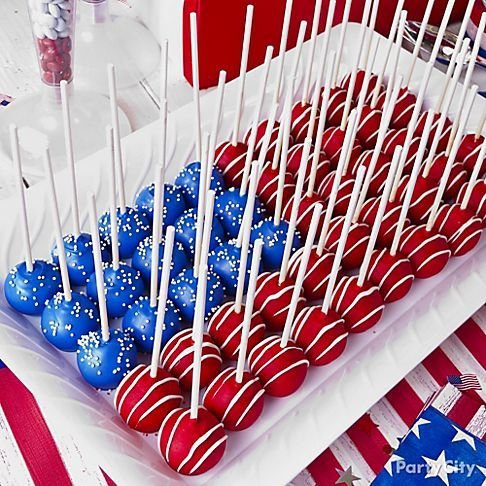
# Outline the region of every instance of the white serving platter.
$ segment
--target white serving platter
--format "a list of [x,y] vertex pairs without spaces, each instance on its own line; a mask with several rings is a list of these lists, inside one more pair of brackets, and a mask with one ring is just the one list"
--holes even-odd
[[[483,237],[478,246],[465,257],[453,259],[439,276],[425,281],[416,282],[410,294],[403,300],[387,307],[382,321],[370,332],[350,337],[348,347],[342,357],[325,368],[311,369],[304,385],[297,393],[285,399],[266,399],[263,417],[247,431],[230,435],[225,456],[219,465],[205,475],[193,478],[179,476],[168,468],[157,452],[155,437],[146,437],[129,430],[118,417],[111,404],[112,395],[98,393],[82,381],[76,368],[73,354],[59,353],[42,338],[36,319],[27,319],[9,309],[3,297],[0,303],[0,357],[17,374],[36,397],[53,431],[70,429],[82,450],[100,465],[119,486],[145,484],[278,485],[287,483],[328,446],[486,301],[486,238]],[[157,159],[158,122],[126,137],[124,141],[127,195],[130,201],[143,185],[151,181],[154,163]],[[47,203],[46,186],[42,182],[28,191],[28,207],[35,257],[46,257],[53,242],[53,230]],[[4,277],[9,268],[23,258],[16,199],[0,201],[0,277]],[[193,155],[194,147],[192,106],[187,105],[169,115],[173,140],[168,176],[169,181]],[[100,152],[78,163],[79,193],[83,199],[90,191],[96,194],[99,208],[108,208],[108,158],[106,153]],[[70,230],[69,189],[67,172],[60,172],[56,178],[65,233]],[[249,125],[259,81],[260,67],[248,74],[246,103],[241,127]],[[236,82],[227,85],[221,139],[229,135],[236,94]],[[344,64],[352,65],[359,28],[356,23],[348,26],[347,47],[343,55]],[[205,129],[209,129],[216,93],[211,91],[201,98]],[[427,96],[427,106],[433,104],[445,75],[434,70]],[[486,101],[478,96],[470,122],[475,127],[486,107]],[[418,85],[424,70],[424,62],[418,61],[412,88]],[[409,66],[410,54],[402,51],[399,69],[403,74]],[[87,212],[81,199],[83,228],[87,229]],[[337,45],[338,27],[332,30],[331,47]],[[292,65],[292,50],[287,58],[287,68]],[[384,38],[380,37],[380,51],[384,50]]]

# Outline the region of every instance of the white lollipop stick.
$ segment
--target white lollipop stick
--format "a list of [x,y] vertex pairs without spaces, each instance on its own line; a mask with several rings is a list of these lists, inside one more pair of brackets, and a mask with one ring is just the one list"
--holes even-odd
[[298,68],[301,60],[302,48],[305,36],[307,25],[307,21],[301,21],[299,28],[298,36],[295,49],[295,55],[292,69],[291,70],[291,78],[295,80],[297,76]]
[[424,36],[427,28],[434,3],[434,0],[428,0],[426,8],[422,19],[412,55],[412,60],[407,74],[404,79],[404,86],[408,87],[410,83],[412,77],[416,62],[420,53]]
[[350,12],[352,0],[346,0],[343,15],[342,21],[340,25],[341,31],[340,29],[340,34],[337,52],[336,53],[336,57],[335,72],[333,80],[333,86],[337,85],[336,84],[339,73],[340,66],[344,44]]
[[476,141],[479,139],[482,133],[484,126],[486,122],[486,111],[483,115],[481,120],[477,127],[475,134],[475,137],[474,137]]
[[[154,202],[153,217],[152,240],[151,270],[150,281],[150,306],[154,308],[157,304],[159,255],[159,247],[162,224],[162,210],[163,204],[162,200],[163,194],[163,167],[159,166],[155,168],[154,181]],[[164,262],[165,260],[165,250],[166,246],[164,244]]]
[[430,212],[426,227],[429,232],[434,225],[437,214],[450,174],[451,170],[456,158],[458,150],[462,141],[462,134],[468,119],[477,93],[478,87],[477,85],[473,85],[466,101],[466,110],[458,128],[458,132],[455,139],[440,181],[438,190]]
[[259,165],[263,166],[266,160],[267,153],[270,145],[272,134],[275,124],[277,113],[278,108],[278,104],[274,104],[272,107],[269,118],[268,119],[266,128],[259,154],[258,159]]
[[202,156],[201,154],[202,142],[201,117],[200,106],[199,79],[199,62],[198,58],[199,54],[198,43],[197,16],[195,12],[190,12],[191,51],[192,79],[193,92],[195,132],[196,136],[195,142],[196,150],[196,159],[200,161]]
[[357,283],[359,287],[363,286],[370,264],[372,254],[374,250],[383,218],[385,213],[388,200],[394,180],[394,176],[400,159],[400,153],[402,149],[399,145],[395,150],[383,192],[380,201],[375,219],[373,224],[369,242],[368,243],[363,261],[360,268]]
[[200,162],[199,188],[198,193],[198,204],[197,211],[196,232],[195,253],[194,264],[194,273],[196,277],[200,266],[201,244],[203,235],[206,193],[207,189],[206,183],[207,179],[207,172],[212,170],[207,166],[208,153],[209,135],[205,132],[203,139],[202,154]]
[[313,66],[316,46],[316,42],[318,31],[320,16],[322,5],[322,0],[316,0],[314,9],[310,40],[309,55],[307,62],[304,80],[302,103],[303,106],[306,103],[308,99]]
[[[408,13],[406,11],[402,11],[400,15],[399,25],[395,44],[396,46],[396,51],[395,55],[392,60],[391,69],[388,82],[388,86],[393,86],[395,82],[397,71],[399,59],[402,51],[402,44],[404,31]],[[391,93],[390,90],[387,90],[383,106],[383,112],[386,110],[389,104],[389,97]],[[376,94],[377,99],[379,94]],[[374,100],[375,105],[377,100]]]
[[322,144],[322,139],[325,128],[325,124],[326,120],[329,102],[331,85],[331,78],[333,73],[335,60],[335,52],[331,51],[328,68],[326,75],[324,91],[323,96],[321,101],[320,114],[317,131],[312,160],[311,170],[307,192],[307,197],[311,197],[314,191],[317,173],[318,164],[320,156]]
[[20,155],[17,127],[12,124],[9,126],[10,134],[11,150],[16,171],[18,192],[18,199],[20,204],[21,222],[23,243],[25,255],[25,264],[28,272],[33,272],[33,260],[30,239],[30,235],[28,223],[27,210],[25,196],[25,192]]
[[160,84],[160,91],[159,96],[160,100],[167,99],[168,93],[167,94],[168,76],[168,46],[169,44],[168,39],[164,39],[161,44],[161,70],[160,77],[161,75]]
[[281,284],[286,277],[295,233],[299,207],[301,202],[303,189],[312,140],[310,138],[306,138],[304,144],[296,185],[289,224],[281,267],[279,279],[279,284]]
[[313,246],[323,208],[322,204],[319,203],[314,206],[312,217],[303,252],[301,259],[295,284],[292,293],[290,306],[287,315],[279,347],[284,348],[287,346],[297,310],[297,307],[310,256]]
[[377,16],[379,4],[380,0],[375,0],[372,10],[371,9],[371,14],[368,26],[368,31],[366,37],[365,35],[366,42],[358,63],[359,66],[365,66],[368,64],[368,60],[370,51],[371,44],[376,23]]
[[212,122],[211,132],[209,144],[209,150],[208,167],[213,167],[216,147],[218,137],[221,118],[222,105],[224,96],[226,77],[226,71],[222,70],[219,74],[218,84],[217,89],[217,97],[214,114]]
[[207,265],[201,265],[199,272],[200,277],[198,279],[196,303],[193,327],[193,346],[194,352],[192,374],[190,413],[191,419],[197,419],[198,413],[201,367],[202,353],[203,335],[205,308],[207,280]]
[[362,207],[366,199],[367,194],[377,163],[391,119],[395,105],[396,100],[398,96],[402,79],[401,77],[398,77],[392,91],[389,84],[388,87],[387,92],[392,92],[389,105],[387,106],[381,121],[376,144],[368,168],[361,192],[358,200],[356,212],[353,219],[353,223],[358,220]]
[[44,168],[46,173],[49,186],[49,194],[52,216],[55,230],[56,244],[57,248],[63,288],[64,297],[67,302],[71,301],[72,295],[69,277],[63,238],[57,198],[51,161],[49,148],[46,146],[44,153]]
[[274,224],[278,226],[280,224],[283,202],[283,195],[285,183],[285,176],[287,168],[288,153],[290,140],[290,134],[292,93],[290,89],[289,91],[286,102],[283,121],[281,126],[283,133],[283,141],[282,152],[280,160],[276,204],[274,216]]
[[[424,135],[421,139],[416,157],[404,196],[398,221],[391,247],[391,255],[395,256],[397,252],[407,216],[413,193],[420,170],[428,142],[428,135]],[[434,110],[429,109],[425,124],[424,133],[426,134],[430,133],[434,118]],[[388,200],[393,201],[395,196],[393,193],[396,189],[398,185],[397,179],[395,175],[395,181],[394,186]]]
[[[449,81],[456,66],[456,63],[459,64],[458,57],[460,53],[467,27],[471,14],[475,1],[476,0],[469,0],[465,11],[457,37],[453,52],[450,59],[446,74],[447,79],[445,83],[440,97],[438,102],[436,111],[439,112],[441,108],[444,98],[447,92],[448,86]],[[461,67],[463,67],[464,59],[461,64]],[[469,38],[467,44],[469,47]]]
[[286,53],[289,28],[291,17],[293,0],[286,0],[285,10],[281,36],[279,48],[277,77],[275,85],[274,98],[272,104],[276,103],[280,95],[280,92],[283,74],[285,59],[285,53]]
[[393,46],[395,37],[397,33],[398,25],[400,19],[400,15],[403,8],[404,0],[399,0],[397,4],[389,35],[387,40],[386,49],[385,59],[382,67],[378,73],[377,77],[377,81],[375,86],[373,92],[370,105],[374,109],[376,106],[377,100],[380,93],[380,88],[383,82],[384,77],[388,64]]
[[115,72],[115,68],[113,64],[108,64],[107,68],[108,74],[109,93],[111,116],[111,120],[113,131],[116,174],[118,191],[119,191],[120,209],[123,215],[126,210],[126,197],[122,151],[120,126],[119,122],[117,93]]
[[245,83],[249,52],[254,8],[252,4],[247,6],[242,51],[239,78],[239,83],[237,99],[232,140],[231,142],[234,147],[237,143],[238,139],[243,103]]
[[355,211],[359,193],[364,177],[365,171],[365,167],[360,167],[358,170],[352,193],[350,202],[346,214],[334,259],[323,303],[321,308],[323,313],[327,314],[331,303],[332,296],[336,282],[338,273],[341,265],[341,261],[344,253],[345,246],[351,225],[353,215]]
[[478,158],[472,171],[470,179],[467,185],[465,193],[461,202],[461,209],[465,209],[469,202],[474,186],[475,185],[486,154],[486,137],[481,146],[479,153]]
[[207,198],[204,217],[204,228],[202,241],[201,246],[200,262],[201,266],[207,266],[208,257],[210,245],[210,240],[212,228],[212,224],[214,215],[214,211],[215,193],[213,189],[208,192]]
[[249,247],[254,206],[258,174],[258,166],[257,162],[253,162],[252,167],[252,172],[250,178],[250,185],[249,192],[242,223],[236,246],[241,248],[240,255],[240,261],[237,285],[235,301],[235,310],[238,315],[241,311],[244,291],[245,277],[246,272]]
[[109,341],[110,337],[109,323],[108,319],[103,271],[101,252],[100,241],[98,229],[96,203],[95,196],[91,194],[88,201],[89,207],[90,228],[92,237],[96,284],[97,290],[98,302],[100,314],[102,339],[105,342]]
[[252,260],[250,272],[246,303],[242,328],[242,332],[238,354],[236,370],[236,382],[241,383],[242,382],[245,365],[247,348],[251,322],[253,313],[256,284],[259,272],[263,242],[261,239],[257,239],[254,244],[252,255]]
[[167,100],[164,98],[160,100],[160,118],[161,128],[160,132],[161,136],[160,143],[160,147],[159,164],[165,169],[166,166],[167,152]]
[[67,91],[67,82],[63,79],[60,83],[60,88],[62,111],[63,126],[64,132],[65,147],[70,178],[71,200],[71,208],[73,224],[73,235],[77,238],[80,234],[79,211],[77,187],[73,145],[70,115],[69,99]]
[[[151,378],[156,378],[161,348],[167,301],[168,288],[170,280],[170,275],[172,260],[174,242],[175,230],[173,226],[168,226],[165,237],[164,255],[161,278],[161,283],[159,291],[157,312],[154,337],[154,341],[151,359],[150,372]],[[155,299],[155,303],[157,304],[157,299]]]
[[343,171],[347,158],[347,153],[353,143],[352,137],[355,123],[357,123],[356,112],[354,109],[350,115],[342,150],[340,156],[336,170],[330,195],[327,205],[325,217],[321,234],[319,239],[317,251],[318,255],[321,256],[323,252],[326,239],[329,228],[329,226],[333,213],[338,191],[341,181]]
[[115,156],[115,150],[113,136],[113,129],[110,127],[106,127],[106,141],[110,157],[110,232],[112,247],[112,264],[114,269],[118,270],[120,262],[119,249],[118,226],[118,221],[116,201],[116,179]]
[[273,46],[268,46],[266,52],[264,64],[262,70],[262,77],[257,99],[257,106],[256,104],[252,125],[248,142],[248,148],[245,159],[245,164],[240,191],[240,195],[244,195],[246,193],[250,171],[250,167],[252,162],[256,143],[256,139],[259,121],[264,100],[273,52]]
[[430,147],[427,159],[423,173],[423,177],[427,177],[430,171],[433,162],[436,155],[438,146],[443,133],[448,111],[450,107],[457,84],[462,71],[462,66],[468,47],[468,40],[464,40],[463,45],[463,49],[461,50],[451,83],[449,83],[445,102],[442,106],[443,109],[436,126],[434,138]]
[[[464,79],[458,105],[459,109],[457,110],[458,115],[461,111],[465,101],[468,90],[470,85],[473,72],[476,65],[476,60],[478,55],[486,25],[486,12],[484,12],[481,17],[473,47],[470,56]],[[455,117],[451,130],[447,152],[449,152],[456,133],[460,119],[459,115]]]
[[365,4],[363,14],[357,48],[358,50],[354,66],[351,73],[342,119],[340,128],[343,132],[345,129],[349,112],[351,108],[352,100],[357,77],[357,73],[361,56],[365,42],[366,30],[371,7],[371,0],[365,0]]
[[447,28],[452,10],[454,6],[455,0],[449,0],[444,13],[437,35],[430,57],[435,62],[441,46],[443,37]]

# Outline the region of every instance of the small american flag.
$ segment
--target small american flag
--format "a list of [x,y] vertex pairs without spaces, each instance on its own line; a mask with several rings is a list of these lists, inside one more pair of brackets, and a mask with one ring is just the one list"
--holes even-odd
[[0,106],[6,106],[12,102],[13,98],[7,95],[3,94],[0,93]]
[[462,391],[473,390],[481,390],[482,388],[480,382],[475,374],[464,374],[460,375],[452,375],[448,377],[449,383],[455,386],[458,390]]

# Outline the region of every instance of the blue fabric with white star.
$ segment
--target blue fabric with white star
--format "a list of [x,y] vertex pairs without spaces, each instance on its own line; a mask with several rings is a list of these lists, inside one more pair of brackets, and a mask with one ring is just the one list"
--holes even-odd
[[428,407],[418,418],[398,448],[380,473],[373,482],[373,486],[391,485],[438,486],[442,485],[453,486],[461,485],[474,486],[480,486],[486,483],[486,443],[471,434],[453,422],[433,407]]

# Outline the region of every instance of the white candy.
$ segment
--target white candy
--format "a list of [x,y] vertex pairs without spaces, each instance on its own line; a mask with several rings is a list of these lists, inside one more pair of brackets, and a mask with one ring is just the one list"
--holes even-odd
[[65,10],[70,10],[71,8],[71,6],[69,2],[68,1],[64,1],[58,4],[58,5],[60,9]]
[[62,17],[65,21],[69,21],[71,15],[70,11],[66,10],[61,10],[61,19]]
[[54,29],[55,26],[57,22],[55,18],[52,16],[48,14],[40,14],[38,17],[38,22],[43,26],[50,29]]
[[61,13],[61,12],[60,8],[56,5],[52,3],[48,5],[48,7],[49,11],[52,16],[57,19],[58,18],[60,17]]
[[43,29],[43,31],[46,37],[52,40],[56,40],[58,38],[58,34],[56,31],[56,30],[44,26]]
[[41,26],[37,23],[33,23],[33,31],[35,36],[40,39],[44,39],[45,37],[42,26]]
[[57,21],[57,26],[56,24],[55,30],[60,33],[61,32],[63,32],[67,30],[67,25],[65,21],[61,18],[60,17]]
[[51,3],[56,5],[64,2],[66,0],[51,0]]
[[65,29],[67,30],[58,33],[58,37],[63,38],[69,37],[70,33],[68,29]]

